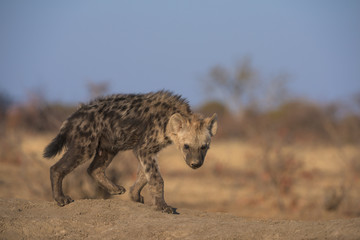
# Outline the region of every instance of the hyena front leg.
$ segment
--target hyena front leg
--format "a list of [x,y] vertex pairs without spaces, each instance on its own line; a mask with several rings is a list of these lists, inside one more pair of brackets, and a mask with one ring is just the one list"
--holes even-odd
[[94,159],[87,170],[89,174],[101,187],[105,189],[108,193],[113,195],[122,194],[126,192],[125,188],[121,186],[119,186],[114,183],[109,179],[107,177],[105,174],[106,169],[114,158],[115,154],[113,154],[103,150],[99,150],[96,154]]
[[157,209],[167,213],[174,213],[174,209],[170,206],[167,205],[164,199],[164,182],[159,170],[157,163],[156,157],[157,156],[144,153],[138,155],[139,160],[143,171],[147,181],[150,193],[153,199],[153,202]]
[[137,178],[135,183],[134,184],[130,189],[130,194],[131,200],[135,201],[136,202],[144,203],[144,199],[142,195],[140,194],[143,187],[147,184],[147,180],[140,162],[138,167],[137,174]]

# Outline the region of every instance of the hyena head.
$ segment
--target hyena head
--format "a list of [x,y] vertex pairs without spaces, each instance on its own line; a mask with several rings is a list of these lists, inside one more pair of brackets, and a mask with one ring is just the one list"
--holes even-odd
[[199,115],[192,115],[191,119],[184,118],[183,116],[178,113],[172,115],[168,123],[167,128],[167,133],[170,138],[177,147],[182,153],[185,161],[187,165],[194,169],[201,167],[204,161],[205,156],[210,145],[211,137],[215,135],[217,130],[217,116],[215,113],[212,117],[204,118]]

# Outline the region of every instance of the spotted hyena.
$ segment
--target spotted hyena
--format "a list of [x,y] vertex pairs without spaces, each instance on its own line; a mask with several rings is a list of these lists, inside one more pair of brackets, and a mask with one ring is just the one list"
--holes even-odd
[[154,203],[158,209],[168,213],[173,213],[173,208],[167,205],[164,199],[164,182],[157,163],[157,153],[162,149],[170,144],[174,143],[181,152],[187,165],[194,169],[201,167],[211,142],[211,137],[215,135],[217,130],[217,117],[215,113],[212,117],[206,118],[192,112],[186,100],[179,96],[166,91],[160,91],[155,93],[141,94],[120,94],[97,99],[78,108],[62,125],[58,134],[44,150],[44,157],[49,158],[58,154],[65,147],[66,151],[62,157],[50,170],[50,175],[53,197],[60,207],[74,201],[69,197],[64,195],[62,188],[62,182],[64,177],[79,165],[87,160],[92,159],[88,172],[98,183],[102,187],[111,194],[122,194],[126,191],[124,187],[116,185],[106,177],[105,170],[118,152],[132,149],[138,160],[139,164],[136,182],[130,189],[130,196],[133,201],[143,203],[145,199],[139,194],[147,183]]

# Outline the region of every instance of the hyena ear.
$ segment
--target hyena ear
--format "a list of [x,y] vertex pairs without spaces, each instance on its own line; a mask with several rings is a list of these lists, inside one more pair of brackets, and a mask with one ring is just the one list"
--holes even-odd
[[217,114],[215,113],[211,116],[213,117],[206,118],[205,121],[206,125],[210,132],[211,136],[214,136],[216,134],[217,130]]
[[167,132],[171,133],[172,134],[176,134],[181,130],[186,127],[186,120],[181,114],[177,113],[176,113],[171,116],[167,126]]

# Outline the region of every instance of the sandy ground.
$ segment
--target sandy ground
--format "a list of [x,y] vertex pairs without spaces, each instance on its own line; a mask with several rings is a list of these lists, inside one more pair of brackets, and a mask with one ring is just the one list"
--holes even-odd
[[78,200],[71,204],[61,208],[54,203],[42,200],[0,199],[0,239],[126,239],[360,239],[360,218],[338,220],[316,221],[263,220],[256,220],[238,217],[223,213],[212,213],[183,209],[177,209],[179,215],[171,215],[155,211],[151,206],[124,201],[119,196],[114,199],[102,200]]

